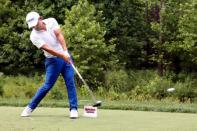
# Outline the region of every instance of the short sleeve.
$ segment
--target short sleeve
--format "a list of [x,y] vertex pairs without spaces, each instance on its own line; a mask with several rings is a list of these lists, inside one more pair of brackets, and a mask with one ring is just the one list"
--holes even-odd
[[52,25],[52,29],[60,29],[60,27],[56,19],[55,18],[51,18]]
[[40,38],[36,37],[30,37],[31,42],[38,48],[40,49],[45,43],[46,45],[45,41]]

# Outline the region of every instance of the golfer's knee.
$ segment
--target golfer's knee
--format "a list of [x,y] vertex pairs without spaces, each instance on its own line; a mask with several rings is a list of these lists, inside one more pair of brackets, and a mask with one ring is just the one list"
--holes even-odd
[[54,85],[45,83],[40,89],[41,90],[44,92],[48,92],[52,87]]

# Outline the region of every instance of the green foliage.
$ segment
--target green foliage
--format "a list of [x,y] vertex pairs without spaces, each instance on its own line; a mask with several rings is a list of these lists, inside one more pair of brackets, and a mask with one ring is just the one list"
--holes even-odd
[[[197,54],[196,53],[197,48],[196,47],[196,41],[197,43],[196,37],[197,39],[196,31],[196,27],[195,22],[196,24],[197,19],[195,16],[195,15],[197,11],[195,7],[195,2],[188,0],[180,2],[179,1],[179,6],[175,6],[176,10],[169,6],[168,8],[175,11],[170,11],[166,12],[166,16],[168,16],[166,21],[168,22],[166,25],[168,32],[167,40],[168,39],[169,39],[166,43],[166,47],[169,53],[181,62],[177,63],[179,67],[182,67],[182,70],[188,71],[188,69],[189,67],[191,71],[196,70],[197,65],[196,58]],[[168,26],[172,23],[176,23],[176,26],[175,24],[171,24],[175,27],[173,28],[170,26]],[[176,13],[176,17],[174,16]]]
[[0,45],[0,70],[6,73],[12,74],[23,73],[30,73],[29,70],[43,69],[43,62],[44,57],[42,52],[32,45],[29,39],[29,34],[30,32],[25,21],[25,17],[28,12],[33,10],[39,12],[44,18],[51,17],[55,17],[64,28],[64,33],[68,40],[68,47],[76,59],[76,63],[79,67],[80,71],[87,77],[86,79],[91,83],[97,83],[95,86],[103,82],[103,70],[109,70],[120,69],[121,66],[128,68],[126,69],[143,68],[148,69],[148,67],[155,68],[159,64],[163,65],[163,70],[173,70],[177,72],[184,71],[189,72],[196,71],[196,51],[196,15],[196,0],[190,0],[178,1],[176,0],[164,1],[164,5],[162,9],[160,9],[160,0],[149,0],[145,1],[141,0],[124,0],[120,1],[114,0],[89,1],[91,4],[86,1],[70,0],[45,0],[41,1],[35,0],[30,0],[26,1],[18,0],[13,1],[9,0],[0,0],[0,6],[1,10],[0,15]]
[[110,100],[120,100],[120,94],[116,92],[115,92],[113,88],[110,88],[108,96],[109,101]]
[[149,94],[153,97],[159,99],[165,98],[167,95],[167,89],[171,87],[172,85],[171,81],[167,79],[159,77],[158,75],[157,77],[152,80],[150,80],[150,82],[143,88],[146,88],[148,92],[148,94]]
[[34,94],[39,84],[34,81],[33,79],[25,77],[26,76],[10,77],[8,76],[4,78],[5,83],[3,87],[3,91],[4,91],[3,97],[10,98],[31,98]]
[[58,100],[63,99],[63,95],[61,91],[62,90],[56,89],[58,88],[53,88],[51,92],[50,91],[50,95],[51,93],[50,98]]
[[[15,76],[17,77],[11,76],[2,77],[0,83],[0,88],[2,91],[2,96],[6,98],[32,98],[34,95],[37,89],[41,87],[44,81],[44,76],[38,76],[36,73],[36,75],[32,77],[28,77],[21,75]],[[46,98],[47,99],[55,99],[59,100],[60,99],[67,98],[66,87],[64,81],[62,78],[58,79],[52,90],[49,92]]]
[[[180,40],[177,44],[176,42],[177,47],[173,49],[178,49],[185,52],[181,54],[183,55],[180,57],[186,62],[183,62],[184,66],[186,66],[186,68],[190,68],[191,64],[189,65],[185,63],[190,63],[194,64],[194,67],[191,67],[195,70],[197,66],[197,28],[196,24],[197,20],[196,14],[197,12],[196,3],[191,1],[187,1],[189,2],[180,5],[180,10],[182,14],[180,17],[180,19],[178,25],[180,34],[177,36]],[[196,0],[195,1],[197,2]]]
[[143,101],[152,99],[152,97],[149,93],[148,95],[148,89],[142,87],[138,85],[129,93],[129,99],[135,99],[133,100]]
[[[197,18],[195,16],[197,12],[197,9],[195,7],[195,3],[191,1],[190,2],[184,3],[180,5],[180,12],[182,13],[180,17],[179,23],[178,23],[180,35],[178,37],[182,38],[182,44],[179,45],[179,48],[183,48],[183,49],[188,51],[195,50],[196,50],[196,47],[195,47],[197,35],[196,32],[197,28],[195,23],[197,22]],[[195,56],[194,59],[196,59]]]
[[64,80],[62,76],[60,76],[56,82],[54,86],[48,94],[46,99],[57,99],[55,100],[67,99],[66,85],[65,84]]
[[111,91],[111,90],[115,92],[119,92],[118,93],[130,91],[132,88],[130,79],[128,74],[124,70],[121,70],[117,71],[110,71],[106,72],[105,77],[105,83],[106,89],[108,89],[110,93]]
[[[4,10],[1,11],[1,21],[0,36],[1,42],[0,51],[1,49],[0,56],[0,61],[2,70],[11,74],[15,74],[17,71],[21,71],[33,68],[34,61],[31,60],[36,53],[32,50],[33,48],[34,50],[33,45],[28,45],[29,41],[29,34],[26,29],[27,27],[25,21],[25,17],[26,13],[24,9],[20,8],[22,6],[20,2],[18,0],[17,5],[9,0],[5,0],[5,3],[1,3],[0,8]],[[12,72],[9,71],[12,70]]]
[[66,10],[65,23],[62,27],[66,38],[68,42],[68,46],[70,51],[72,52],[75,59],[75,62],[79,70],[89,83],[94,83],[94,86],[95,85],[99,84],[97,82],[101,81],[103,72],[109,65],[111,61],[109,57],[114,50],[114,45],[106,45],[104,41],[105,30],[106,30],[104,26],[103,26],[98,22],[97,21],[97,16],[95,16],[96,12],[95,7],[87,2],[87,0],[80,0],[77,5],[75,5],[70,9],[72,10]]
[[162,99],[167,97],[168,95],[166,90],[173,85],[170,79],[166,79],[168,78],[158,76],[155,72],[147,71],[143,72],[139,73],[141,72],[136,73],[137,79],[133,80],[135,81],[135,88],[130,92],[131,94],[130,98],[132,99],[141,100],[148,100],[153,98],[156,99]]
[[3,78],[3,74],[4,73],[0,72],[0,96],[3,96],[4,92],[3,89],[3,85],[4,87],[5,82]]
[[[196,90],[196,85],[195,76],[189,78],[187,74],[183,75],[184,79],[180,76],[178,79],[181,81],[173,83],[173,74],[165,75],[167,76],[163,77],[158,76],[156,72],[152,71],[129,71],[129,73],[125,73],[124,71],[114,71],[112,72],[108,72],[105,79],[106,79],[106,89],[108,89],[108,95],[106,99],[114,100],[127,99],[131,99],[143,101],[145,100],[156,99],[162,100],[167,98],[174,97],[174,99],[180,99],[181,103],[182,98],[184,100],[191,100],[192,103],[197,97]],[[178,92],[172,93],[167,92],[167,89],[172,87],[176,88]],[[185,80],[185,77],[187,78],[189,79]]]
[[[196,25],[197,21],[196,12],[196,0],[186,0],[182,1],[172,0],[163,0],[163,5],[161,9],[161,0],[120,0],[122,1],[112,0],[91,1],[83,0],[45,0],[41,1],[37,0],[30,0],[26,1],[18,0],[13,1],[9,0],[0,0],[0,6],[1,10],[0,15],[0,71],[14,75],[23,73],[34,74],[35,70],[42,72],[44,55],[29,40],[30,31],[25,22],[25,17],[28,12],[33,10],[39,12],[44,18],[51,17],[55,17],[62,26],[65,35],[68,42],[68,46],[75,59],[75,63],[82,75],[96,94],[112,100],[125,99],[137,99],[142,100],[155,98],[160,99],[173,96],[176,99],[180,99],[180,101],[196,100],[196,75],[185,80],[189,74],[196,74],[197,66]],[[4,97],[32,97],[44,77],[37,75],[33,79],[18,75],[23,78],[3,77],[0,81],[0,95]],[[50,99],[63,99],[66,95],[64,81],[60,79],[47,97]],[[157,68],[167,72],[173,71],[177,74],[171,74],[166,78],[165,76],[161,78],[153,71],[144,71],[150,68],[153,69]],[[174,86],[178,89],[174,95],[166,95],[165,89],[169,86]],[[79,89],[79,95],[83,97],[89,96],[85,87]],[[82,85],[81,81],[77,79],[78,88]],[[146,69],[134,71],[136,69]],[[125,71],[119,69],[127,69]]]
[[184,102],[188,101],[193,102],[194,100],[197,96],[197,82],[196,80],[192,80],[190,77],[186,77],[184,82],[179,81],[175,83],[177,84],[174,85],[174,87],[176,90],[176,95],[178,98],[180,102]]
[[[145,71],[130,71],[127,74],[124,70],[115,71],[107,72],[105,79],[107,80],[104,86],[99,86],[97,90],[93,90],[93,93],[99,98],[107,100],[130,100],[145,101],[155,99],[159,100],[163,100],[168,99],[172,101],[189,102],[195,102],[197,99],[197,85],[195,77],[186,75],[186,74],[181,76],[185,76],[184,80],[180,75],[180,80],[174,83],[171,79],[173,78],[172,75],[167,77],[162,77],[158,76],[156,72],[147,70]],[[37,74],[34,76],[28,77],[21,75],[16,77],[12,76],[1,76],[0,82],[1,96],[4,98],[28,98],[28,99],[32,98],[36,91],[43,83],[45,75],[41,76]],[[64,80],[61,76],[57,81],[53,88],[49,92],[45,99],[47,100],[50,99],[58,100],[65,99],[67,100],[67,93]],[[91,99],[88,90],[83,86],[77,86],[77,93],[79,99]],[[172,93],[166,92],[167,88],[169,88],[172,87],[176,89],[176,91]]]
[[[163,1],[163,4],[161,4],[161,1],[150,1],[149,4],[149,8],[153,10],[153,5],[156,5],[158,8],[158,10],[153,12],[149,16],[154,18],[154,17],[158,15],[159,16],[157,20],[152,20],[150,25],[151,25],[152,32],[153,33],[149,34],[149,39],[153,46],[154,51],[153,52],[150,56],[150,60],[156,62],[159,66],[159,64],[163,66],[163,71],[165,67],[166,68],[173,70],[179,73],[181,69],[187,71],[191,71],[196,70],[196,37],[197,39],[196,32],[196,28],[195,24],[197,20],[196,19],[195,15],[196,13],[195,2],[194,2],[190,0],[181,1],[172,0],[168,1]],[[190,68],[190,70],[187,69]]]
[[[1,0],[0,3],[1,12],[0,15],[0,44],[1,42],[0,51],[1,49],[0,56],[0,67],[1,71],[2,71],[9,74],[32,73],[28,71],[36,68],[41,69],[43,68],[43,62],[44,56],[41,50],[36,49],[36,47],[31,43],[29,38],[30,32],[25,21],[26,14],[30,11],[36,11],[45,17],[53,17],[57,18],[60,23],[63,23],[64,11],[66,10],[63,8],[72,6],[75,2],[76,1],[72,1],[68,0],[68,1],[63,0],[53,1],[43,0],[42,2],[38,0],[29,0],[24,1],[18,0],[14,1],[6,0]],[[56,9],[59,8],[58,10]]]
[[139,0],[123,0],[119,1],[115,0],[102,0],[94,3],[97,9],[98,10],[102,10],[105,18],[106,28],[107,28],[105,38],[107,42],[112,39],[116,40],[114,42],[116,45],[115,52],[117,55],[119,61],[119,65],[124,65],[128,68],[138,68],[138,66],[145,60],[140,58],[143,56],[142,49],[144,44],[144,40],[145,30],[146,30],[144,16],[143,17],[144,9],[144,3]]

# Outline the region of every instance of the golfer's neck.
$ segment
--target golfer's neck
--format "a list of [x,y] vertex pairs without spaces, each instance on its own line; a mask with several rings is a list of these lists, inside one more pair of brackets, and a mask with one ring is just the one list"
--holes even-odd
[[43,30],[46,31],[46,29],[47,31],[46,26],[44,22],[43,25],[41,29],[39,30]]
[[44,24],[43,22],[41,27],[40,25],[40,27],[35,30],[39,31],[46,31],[47,30],[45,22]]

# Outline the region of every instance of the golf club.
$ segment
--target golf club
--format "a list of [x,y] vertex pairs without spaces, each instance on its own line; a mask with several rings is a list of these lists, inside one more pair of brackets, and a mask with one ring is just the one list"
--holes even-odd
[[93,94],[93,93],[89,87],[86,82],[81,75],[77,69],[74,65],[75,64],[71,63],[72,66],[75,71],[79,77],[82,81],[85,86],[88,90],[89,94],[91,95],[92,99],[94,102],[93,107],[97,107],[101,106],[102,101],[97,101],[94,95]]

